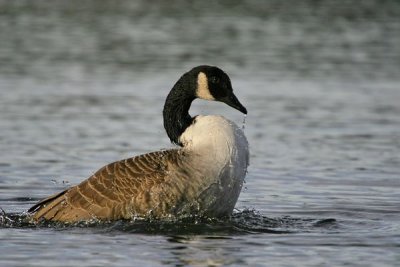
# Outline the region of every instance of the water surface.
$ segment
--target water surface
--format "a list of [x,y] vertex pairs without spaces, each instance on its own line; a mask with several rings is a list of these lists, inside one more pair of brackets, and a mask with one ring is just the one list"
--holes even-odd
[[[0,1],[0,187],[0,206],[9,215],[0,217],[0,266],[261,266],[396,266],[400,260],[400,45],[400,5],[398,1],[225,1],[213,4],[194,1],[92,1]],[[23,212],[39,199],[78,183],[109,162],[162,148],[172,147],[163,129],[161,113],[165,96],[182,73],[199,64],[215,64],[230,74],[236,95],[249,111],[244,128],[250,144],[251,163],[244,187],[232,218],[217,220],[192,220],[176,222],[121,222],[67,226],[48,224],[34,226],[23,222]],[[221,114],[241,125],[244,116],[227,106],[196,100],[191,110],[191,114]]]

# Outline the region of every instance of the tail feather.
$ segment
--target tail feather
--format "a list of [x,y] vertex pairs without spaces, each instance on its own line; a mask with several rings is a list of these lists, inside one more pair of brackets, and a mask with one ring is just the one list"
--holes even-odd
[[40,201],[29,209],[28,211],[29,213],[33,213],[38,211],[43,208],[49,203],[61,196],[65,194],[68,190],[68,189],[61,192],[50,196]]
[[28,212],[32,213],[36,213],[33,216],[34,219],[37,220],[41,218],[51,219],[55,217],[56,215],[62,208],[64,198],[64,194],[68,191],[66,190],[62,192],[51,196],[45,199],[44,199],[29,209]]
[[62,192],[51,196],[41,201],[29,209],[28,212],[33,213],[32,218],[33,220],[37,221],[41,219],[51,220],[58,221],[73,221],[86,220],[94,217],[86,210],[80,207],[76,207],[72,206],[66,200],[65,194],[71,190],[66,190]]
[[48,220],[52,220],[62,209],[62,204],[63,200],[62,196],[53,201],[48,205],[43,206],[40,210],[38,210],[34,216],[35,219],[45,218]]

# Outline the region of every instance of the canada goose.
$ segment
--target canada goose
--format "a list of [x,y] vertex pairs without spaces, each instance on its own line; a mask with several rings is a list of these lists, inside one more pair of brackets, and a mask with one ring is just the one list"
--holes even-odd
[[247,110],[234,95],[229,77],[221,69],[211,66],[198,66],[183,75],[173,87],[166,99],[163,112],[164,127],[170,140],[181,147],[146,154],[108,164],[80,184],[42,200],[28,210],[33,221],[46,220],[66,222],[84,221],[93,219],[104,220],[130,219],[136,217],[162,219],[195,215],[213,217],[218,217],[230,215],[238,198],[246,172],[249,156],[247,140],[242,130],[234,123],[221,116],[201,116],[191,117],[188,112],[192,101],[196,98],[223,102],[245,114]]

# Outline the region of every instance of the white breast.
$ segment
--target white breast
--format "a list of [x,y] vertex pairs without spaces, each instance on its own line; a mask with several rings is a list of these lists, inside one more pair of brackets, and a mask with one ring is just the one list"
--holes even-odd
[[194,179],[201,179],[201,185],[198,193],[199,205],[208,215],[217,216],[229,215],[232,211],[239,196],[246,172],[249,161],[249,153],[247,140],[242,130],[234,123],[221,116],[197,116],[194,123],[186,129],[184,133],[181,135],[180,140],[184,146],[183,150],[191,154],[192,162],[191,164],[196,173],[193,175]]

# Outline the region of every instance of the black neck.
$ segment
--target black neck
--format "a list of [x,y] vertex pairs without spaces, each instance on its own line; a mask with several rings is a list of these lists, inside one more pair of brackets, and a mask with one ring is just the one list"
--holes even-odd
[[183,76],[175,85],[168,95],[163,109],[164,127],[166,131],[168,136],[172,142],[181,146],[183,145],[179,140],[179,138],[186,129],[192,123],[193,119],[189,114],[189,109],[193,100],[195,99],[195,85],[187,82],[191,79],[186,79],[185,80]]

